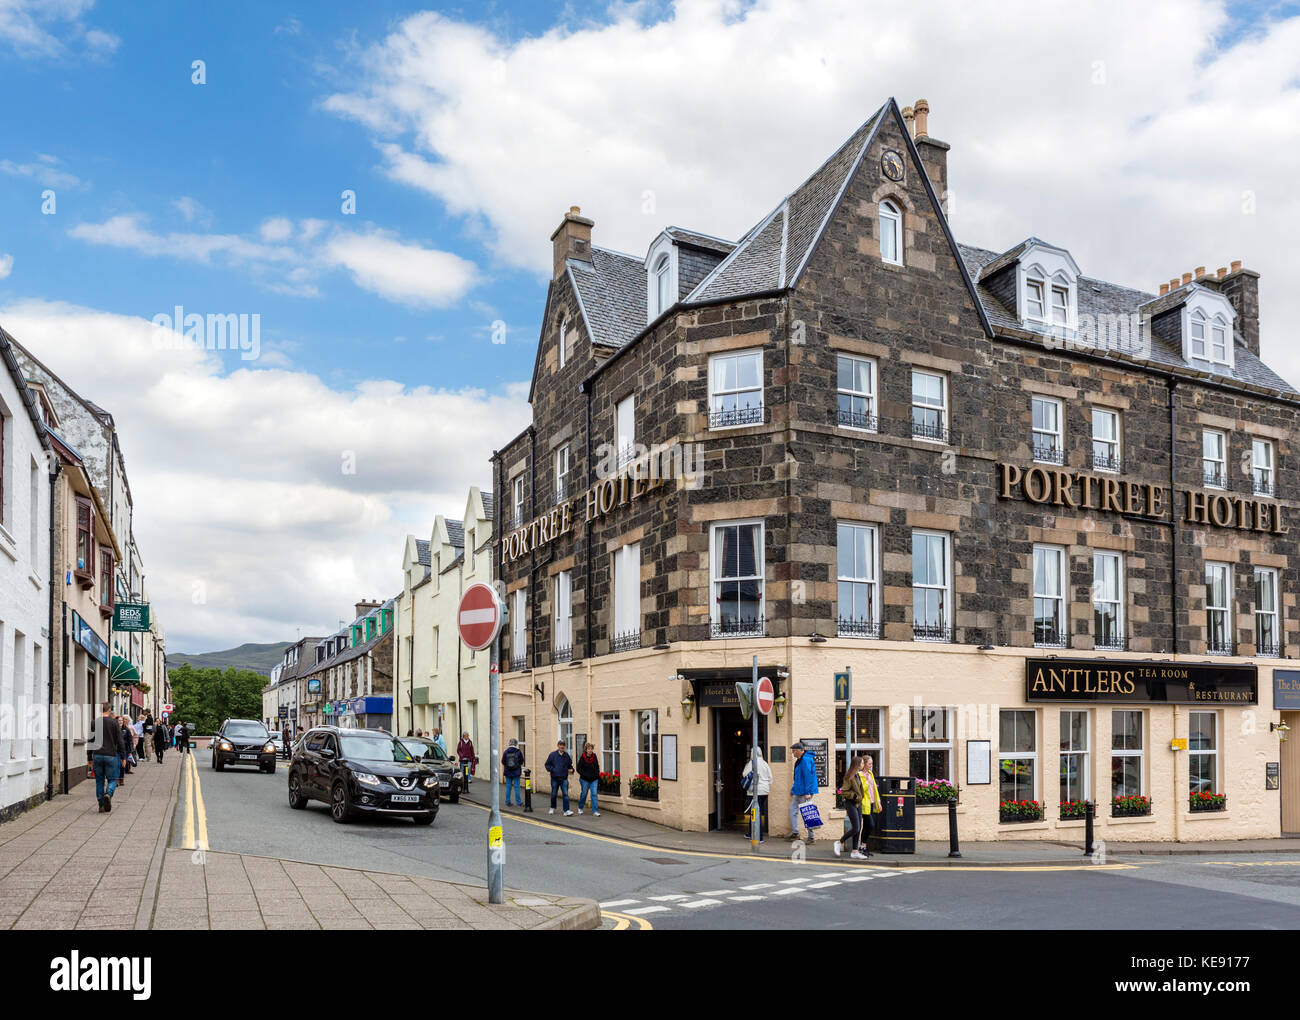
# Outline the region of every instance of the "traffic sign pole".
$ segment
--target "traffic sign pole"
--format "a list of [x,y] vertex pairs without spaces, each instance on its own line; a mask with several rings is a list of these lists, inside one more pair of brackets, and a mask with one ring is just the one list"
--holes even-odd
[[[751,760],[752,801],[751,836],[751,851],[757,853],[761,835],[760,803],[757,791],[759,783],[758,756],[758,710],[752,710],[752,737]],[[756,702],[758,681],[757,655],[754,655],[752,665],[752,680]]]
[[499,656],[500,641],[499,630],[492,644],[489,691],[490,703],[490,741],[491,759],[490,763],[491,803],[489,818],[488,863],[488,880],[489,902],[495,904],[504,904],[504,880],[503,876],[504,854],[503,826],[500,811],[500,751],[499,747],[500,707]]

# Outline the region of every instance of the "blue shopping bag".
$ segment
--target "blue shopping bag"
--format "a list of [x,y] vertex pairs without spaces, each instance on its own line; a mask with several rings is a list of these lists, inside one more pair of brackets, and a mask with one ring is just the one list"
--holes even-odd
[[815,828],[822,827],[824,823],[820,817],[816,804],[810,800],[799,804],[799,812],[806,828],[810,830]]

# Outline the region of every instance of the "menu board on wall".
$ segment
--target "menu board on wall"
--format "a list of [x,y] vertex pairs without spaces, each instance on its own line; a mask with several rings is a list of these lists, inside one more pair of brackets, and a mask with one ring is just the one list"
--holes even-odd
[[805,748],[805,753],[812,754],[814,758],[818,784],[819,788],[829,787],[829,740],[825,738],[801,738],[801,742]]

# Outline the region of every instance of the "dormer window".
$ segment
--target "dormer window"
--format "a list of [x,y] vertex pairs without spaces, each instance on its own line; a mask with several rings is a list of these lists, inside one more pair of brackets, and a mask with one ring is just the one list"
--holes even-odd
[[662,254],[655,264],[654,271],[655,306],[653,312],[655,316],[659,315],[671,305],[671,260],[668,254]]
[[652,322],[676,303],[678,290],[678,264],[677,249],[671,236],[666,232],[660,234],[651,245],[644,264],[647,283],[647,322]]
[[1028,327],[1035,328],[1047,327],[1055,331],[1072,331],[1077,329],[1078,317],[1077,282],[1080,274],[1077,265],[1067,251],[1047,245],[1032,238],[1023,247],[1018,260],[1018,306],[1021,321]]
[[886,200],[880,203],[879,210],[880,234],[880,249],[882,261],[896,265],[902,265],[902,245],[901,214],[897,206],[892,201]]
[[1040,280],[1027,280],[1026,287],[1027,302],[1026,306],[1027,316],[1030,320],[1044,321],[1044,307],[1043,284]]
[[1232,335],[1234,310],[1225,296],[1194,285],[1183,310],[1184,357],[1193,367],[1206,371],[1233,370],[1233,350]]
[[1067,286],[1053,285],[1052,290],[1052,321],[1054,325],[1067,326],[1069,321],[1069,290]]

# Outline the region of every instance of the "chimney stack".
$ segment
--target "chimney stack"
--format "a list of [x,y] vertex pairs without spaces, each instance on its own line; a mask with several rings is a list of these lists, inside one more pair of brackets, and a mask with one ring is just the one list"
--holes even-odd
[[1185,272],[1182,276],[1181,281],[1181,285],[1186,285],[1191,282],[1193,278],[1193,274],[1190,272]]
[[915,123],[915,142],[924,167],[945,214],[949,209],[948,188],[947,154],[950,148],[949,144],[931,137],[928,132],[928,115],[931,109],[926,99],[918,99],[913,108]]
[[381,602],[374,601],[364,598],[355,605],[355,609],[354,620],[363,616],[382,605]]
[[580,216],[580,208],[575,205],[565,215],[561,223],[551,235],[553,246],[553,279],[557,279],[564,273],[567,260],[572,258],[589,263],[592,263],[591,246],[591,229],[594,221]]
[[1180,286],[1179,278],[1175,277],[1170,279],[1168,287],[1170,291],[1175,290]]
[[1226,267],[1219,267],[1217,271],[1217,279],[1222,280],[1226,276],[1228,271]]
[[905,126],[910,137],[915,137],[914,112],[912,106],[905,106],[901,111]]
[[1165,283],[1161,283],[1159,289],[1159,296],[1165,296],[1169,291],[1169,284]]
[[1220,280],[1220,290],[1230,301],[1236,313],[1236,330],[1241,334],[1245,347],[1258,357],[1260,353],[1258,288],[1259,273],[1243,268],[1241,261],[1232,261],[1230,272]]

